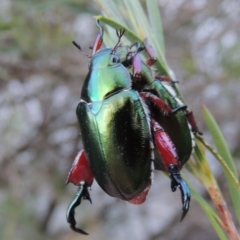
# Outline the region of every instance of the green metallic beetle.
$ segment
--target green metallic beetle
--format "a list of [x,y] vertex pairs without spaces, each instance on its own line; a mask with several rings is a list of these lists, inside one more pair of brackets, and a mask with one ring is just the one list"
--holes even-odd
[[[149,67],[141,67],[141,75],[139,81],[152,81],[144,85],[143,89],[139,89],[141,84],[137,83],[134,78],[136,74],[130,74],[126,63],[122,62],[122,55],[120,40],[125,31],[118,32],[119,41],[113,49],[109,48],[100,49],[102,44],[103,28],[98,25],[100,31],[94,45],[89,66],[89,72],[83,85],[80,102],[77,108],[77,112],[83,143],[83,148],[77,156],[69,173],[67,182],[72,182],[79,187],[75,198],[68,207],[67,220],[74,231],[85,234],[86,232],[76,227],[75,215],[74,210],[81,203],[81,199],[91,200],[88,189],[92,184],[94,178],[105,192],[111,196],[136,204],[144,203],[152,182],[152,172],[157,164],[154,155],[154,149],[158,150],[161,168],[170,173],[172,190],[175,191],[178,186],[181,190],[183,206],[182,220],[189,208],[190,198],[190,193],[187,185],[180,175],[179,171],[183,164],[178,153],[179,149],[175,146],[176,142],[162,126],[164,121],[173,115],[173,121],[168,122],[172,124],[177,119],[179,127],[184,129],[174,129],[184,135],[178,137],[188,142],[189,129],[181,121],[181,117],[175,117],[187,107],[174,101],[178,101],[164,88],[155,87],[155,82],[162,83],[146,76],[149,72]],[[129,50],[125,58],[129,58],[129,62],[137,60],[137,52],[132,58]],[[133,69],[139,65],[131,63]],[[81,50],[80,45],[73,43]]]

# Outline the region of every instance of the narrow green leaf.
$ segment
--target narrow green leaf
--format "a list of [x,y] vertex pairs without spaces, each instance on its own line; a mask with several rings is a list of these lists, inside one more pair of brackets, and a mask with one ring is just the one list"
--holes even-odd
[[208,144],[202,136],[198,135],[197,137],[201,142],[212,154],[219,162],[222,166],[225,171],[228,172],[229,176],[232,178],[233,182],[240,191],[240,184],[238,180],[227,164],[226,162],[222,157],[213,147]]
[[118,7],[118,3],[117,5],[116,2],[107,0],[94,0],[100,7],[103,11],[105,15],[109,18],[115,19],[115,21],[117,21],[123,24],[124,25],[126,25],[126,23],[121,13],[121,12]]
[[[237,179],[239,177],[238,176],[236,168],[228,148],[225,140],[214,118],[210,112],[207,108],[207,107],[202,104],[202,109],[204,118],[208,128],[211,134],[217,149],[219,153],[222,157],[228,166],[234,174]],[[227,172],[224,168],[224,173],[226,177],[230,192],[235,210],[239,223],[240,221],[240,203],[239,205],[240,199],[240,192],[238,188],[234,183],[232,178],[228,171]]]
[[228,147],[224,138],[221,132],[219,127],[214,118],[210,112],[205,105],[202,104],[203,115],[206,123],[208,127],[209,131],[210,131],[217,149],[221,155],[227,163],[229,167],[236,177],[238,176],[237,170],[228,148]]
[[138,23],[137,34],[142,38],[146,38],[146,33],[148,33],[149,27],[148,21],[145,13],[144,12],[143,8],[139,1],[127,1],[125,0],[125,4],[128,5],[128,9],[130,10],[129,14],[135,16],[135,17],[137,16]]
[[[138,31],[137,34],[142,37],[147,38],[148,38],[150,42],[153,46],[156,52],[158,61],[157,62],[156,66],[160,71],[161,73],[169,76],[168,70],[167,66],[163,49],[161,48],[161,44],[158,43],[158,41],[155,36],[151,26],[145,14],[142,6],[139,1],[128,1],[129,7],[131,10],[131,14],[135,16],[138,16],[138,20],[141,27]],[[158,8],[156,8],[155,11],[158,11]]]
[[135,14],[132,13],[132,10],[129,4],[129,1],[128,0],[124,0],[122,3],[124,7],[124,9],[126,9],[128,13],[128,15],[127,15],[129,20],[128,23],[129,28],[137,30],[141,29],[140,25],[139,24],[138,18],[136,18]]
[[165,47],[163,34],[162,25],[161,19],[160,12],[158,4],[156,0],[151,0],[153,1],[146,1],[150,23],[156,40],[157,40],[159,45],[162,50],[162,54],[165,55]]

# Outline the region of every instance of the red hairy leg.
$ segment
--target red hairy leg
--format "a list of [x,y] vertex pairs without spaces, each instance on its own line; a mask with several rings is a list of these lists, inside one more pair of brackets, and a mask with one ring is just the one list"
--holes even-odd
[[168,135],[156,120],[151,120],[151,125],[153,132],[153,136],[155,144],[160,155],[162,159],[164,167],[168,172],[170,165],[178,166],[178,156],[176,148],[172,141]]
[[72,183],[75,185],[80,186],[81,181],[82,182],[84,182],[89,186],[91,186],[93,182],[94,176],[93,178],[93,173],[91,169],[88,161],[85,154],[83,149],[81,150],[80,150],[75,159],[69,172],[68,176],[67,183],[71,182]]

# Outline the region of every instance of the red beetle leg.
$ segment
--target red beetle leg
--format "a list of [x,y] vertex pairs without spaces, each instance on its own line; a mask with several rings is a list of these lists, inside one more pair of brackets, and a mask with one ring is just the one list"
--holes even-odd
[[141,66],[142,68],[141,64],[141,60],[139,54],[135,54],[135,56],[133,58],[133,63],[132,61],[133,67],[133,76],[137,78],[141,77]]
[[171,109],[170,106],[157,96],[149,92],[141,92],[139,93],[141,97],[144,101],[149,101],[159,108],[163,113],[163,114],[168,115],[172,113],[175,113],[179,111],[180,110],[185,110],[186,108],[185,104],[174,109]]
[[197,125],[192,111],[188,109],[186,109],[185,112],[186,118],[187,116],[188,123],[189,123],[191,127],[191,131],[194,133],[198,133],[198,134],[202,135],[202,134],[199,130]]
[[181,222],[186,215],[189,209],[190,201],[190,192],[188,186],[184,180],[182,178],[179,171],[179,163],[177,151],[171,139],[160,125],[159,123],[152,119],[151,121],[151,125],[153,132],[154,141],[158,151],[162,159],[164,165],[166,169],[170,174],[171,182],[171,188],[173,192],[176,191],[176,190],[178,186],[181,192],[182,202],[183,205],[182,210]]
[[99,21],[96,21],[96,24],[97,26],[100,30],[100,32],[98,33],[94,43],[92,51],[92,55],[93,55],[101,48],[103,41],[103,28],[99,23]]
[[160,125],[159,123],[154,120],[151,120],[151,125],[153,132],[153,136],[155,144],[160,155],[162,159],[165,168],[168,172],[168,170],[171,164],[172,165],[178,166],[178,156],[176,148],[172,141],[168,135]]
[[170,84],[174,83],[178,83],[178,81],[173,81],[170,77],[161,75],[157,75],[156,77],[155,75],[155,79],[159,80],[164,83],[169,83]]
[[85,154],[83,149],[81,150],[76,157],[73,163],[70,171],[68,176],[67,183],[70,182],[78,186],[79,186],[75,197],[70,204],[67,210],[67,214],[66,215],[67,221],[70,225],[70,228],[74,231],[83,234],[88,235],[88,233],[77,227],[76,228],[75,212],[75,208],[81,204],[81,200],[87,200],[91,203],[92,203],[90,195],[88,191],[89,186],[91,186],[93,181],[93,174]]
[[144,45],[145,49],[150,58],[151,59],[146,60],[148,61],[146,62],[149,67],[153,65],[157,60],[156,52],[155,51],[152,46],[148,44],[148,40],[146,39],[145,38]]
[[93,182],[93,173],[91,169],[88,161],[85,154],[83,148],[78,154],[75,159],[69,172],[68,176],[67,183],[71,182],[72,183],[75,185],[80,186],[81,181],[82,182],[84,182],[88,185],[86,186],[91,186]]
[[103,42],[102,33],[98,33],[95,41],[93,47],[92,51],[92,55],[94,55],[101,47]]
[[86,183],[82,182],[81,181],[75,197],[72,201],[68,207],[66,217],[71,229],[76,232],[83,234],[88,235],[88,233],[81,229],[77,227],[76,228],[75,212],[75,208],[77,207],[81,204],[81,200],[88,200],[91,204],[92,202],[90,195],[88,191],[88,187]]
[[156,61],[155,59],[151,59],[151,58],[147,60],[146,63],[150,68]]
[[[202,134],[199,130],[197,125],[192,111],[187,108],[185,110],[185,114],[187,118],[188,122],[189,123],[191,127],[191,131],[194,133],[198,133],[198,134],[202,135]],[[172,81],[168,76],[164,76],[158,75],[159,76],[155,76],[155,78],[163,83],[166,88],[169,84],[171,85],[175,83],[179,83],[176,81]],[[175,97],[176,93],[172,94],[178,102],[182,102],[181,101],[176,95]],[[172,89],[167,88],[169,92],[175,91],[174,89],[170,90]],[[167,84],[164,84],[165,83]]]
[[172,113],[172,110],[168,104],[167,104],[161,99],[155,95],[149,92],[139,92],[140,96],[145,100],[143,101],[149,101],[159,108],[163,113],[164,114],[168,115],[168,114]]

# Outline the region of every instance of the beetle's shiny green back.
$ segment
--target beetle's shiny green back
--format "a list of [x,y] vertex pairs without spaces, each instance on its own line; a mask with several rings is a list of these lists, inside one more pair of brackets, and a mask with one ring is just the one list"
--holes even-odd
[[95,178],[98,183],[109,195],[120,198],[124,200],[130,200],[143,191],[149,184],[151,172],[150,149],[150,128],[144,107],[137,92],[131,90],[131,78],[128,71],[120,62],[119,58],[113,53],[111,49],[102,49],[92,56],[89,66],[90,70],[83,85],[80,102],[77,109],[77,114],[81,131],[84,148],[86,155],[94,174]]
[[124,90],[114,94],[102,101],[102,103],[97,113],[91,110],[95,109],[94,104],[99,104],[96,102],[88,103],[81,101],[77,109],[77,114],[79,121],[85,152],[90,164],[97,182],[109,195],[125,200],[129,200],[144,190],[149,183],[151,174],[150,147],[150,132],[145,111],[137,93],[132,90]]

